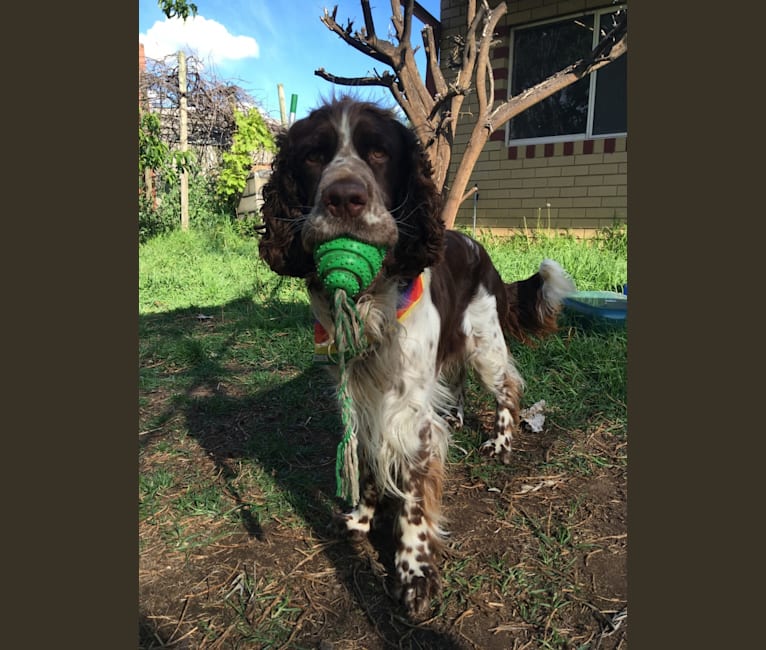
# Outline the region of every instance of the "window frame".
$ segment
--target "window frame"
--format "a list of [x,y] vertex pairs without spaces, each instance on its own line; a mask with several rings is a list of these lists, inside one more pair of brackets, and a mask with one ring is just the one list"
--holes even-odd
[[[590,140],[627,137],[627,131],[598,134],[593,134],[593,122],[595,115],[596,88],[598,71],[589,74],[588,106],[585,132],[562,135],[543,136],[532,138],[510,139],[510,119],[505,125],[505,142],[507,147]],[[627,8],[627,4],[621,4],[564,15],[516,26],[511,29],[509,37],[509,52],[507,86],[509,93],[512,87],[514,42],[516,32],[546,24],[574,20],[586,16],[594,15],[594,26],[600,26],[602,14],[609,14]],[[600,39],[598,38],[599,30],[594,29],[591,51],[597,45]],[[511,99],[510,93],[507,99]]]

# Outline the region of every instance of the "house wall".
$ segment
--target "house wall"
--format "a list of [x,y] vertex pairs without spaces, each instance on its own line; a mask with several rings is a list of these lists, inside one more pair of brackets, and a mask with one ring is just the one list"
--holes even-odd
[[[627,221],[627,137],[582,139],[545,144],[506,146],[505,125],[491,135],[475,167],[467,189],[477,184],[479,188],[479,199],[476,204],[476,229],[490,228],[497,232],[510,232],[542,226],[582,236],[590,235],[600,228]],[[509,68],[509,41],[511,28],[544,19],[610,6],[609,0],[507,0],[508,12],[498,23],[497,34],[501,42],[491,52],[496,102],[507,100]],[[466,0],[441,0],[442,35],[441,44],[443,71],[449,84],[454,74],[444,66],[455,35],[465,33]],[[458,125],[448,179],[453,178],[472,128],[469,114],[477,112],[476,94],[470,94],[464,102],[462,112],[468,113]],[[470,199],[461,204],[455,225],[470,227],[473,223],[474,201]],[[495,0],[490,0],[491,7],[499,3]]]

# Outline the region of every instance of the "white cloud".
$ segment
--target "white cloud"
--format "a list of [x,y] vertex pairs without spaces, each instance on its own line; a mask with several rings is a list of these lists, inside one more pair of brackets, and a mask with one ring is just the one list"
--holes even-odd
[[147,30],[146,34],[139,34],[139,42],[144,44],[145,54],[150,59],[161,59],[182,49],[194,52],[202,61],[214,64],[218,64],[222,62],[254,57],[258,58],[260,53],[257,41],[253,37],[232,35],[224,26],[216,21],[198,15],[185,21],[176,17],[155,22],[153,26]]

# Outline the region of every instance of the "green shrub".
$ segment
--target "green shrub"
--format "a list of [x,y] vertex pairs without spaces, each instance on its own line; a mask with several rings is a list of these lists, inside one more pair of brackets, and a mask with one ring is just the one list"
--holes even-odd
[[[151,238],[180,228],[180,184],[176,182],[172,184],[164,183],[157,190],[157,203],[156,207],[141,194],[139,198],[139,242],[143,243]],[[199,171],[193,170],[189,175],[189,217],[190,227],[197,228],[213,225],[222,219],[229,219],[226,206],[222,205],[215,192],[214,182]]]
[[252,167],[253,152],[260,150],[275,151],[275,145],[272,135],[259,111],[254,107],[245,113],[235,110],[236,131],[234,135],[231,149],[223,154],[220,172],[216,181],[216,192],[220,200],[233,213],[246,185],[246,181]]

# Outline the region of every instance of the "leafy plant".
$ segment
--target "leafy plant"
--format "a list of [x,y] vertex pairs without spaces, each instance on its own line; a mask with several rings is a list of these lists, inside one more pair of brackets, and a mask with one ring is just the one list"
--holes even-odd
[[194,3],[187,3],[186,0],[158,0],[158,5],[165,15],[169,19],[175,16],[181,17],[185,21],[191,13],[192,17],[197,16],[198,6]]
[[[157,201],[143,195],[139,198],[139,243],[145,243],[151,238],[180,228],[180,183],[167,181],[167,177],[157,175]],[[231,221],[227,215],[224,220],[222,213],[225,209],[217,199],[211,179],[195,167],[190,170],[188,195],[190,223],[194,228],[215,226],[219,222]]]
[[235,110],[236,129],[230,150],[222,155],[222,166],[217,180],[216,193],[232,212],[236,202],[245,188],[247,179],[251,169],[253,152],[263,149],[274,152],[276,147],[274,140],[260,112],[254,107],[245,112]]
[[160,132],[161,122],[158,114],[150,112],[141,112],[139,119],[139,156],[138,160],[139,184],[143,184],[143,175],[146,169],[152,170],[156,174],[162,174],[167,182],[174,182],[176,177],[175,170],[172,164],[172,157],[168,144],[162,140]]
[[146,169],[150,169],[156,174],[160,174],[167,183],[173,183],[177,180],[179,171],[183,170],[190,172],[194,170],[196,165],[196,157],[193,151],[171,151],[168,145],[161,137],[161,124],[159,115],[151,112],[140,112],[139,125],[139,183],[141,183],[143,174]]

